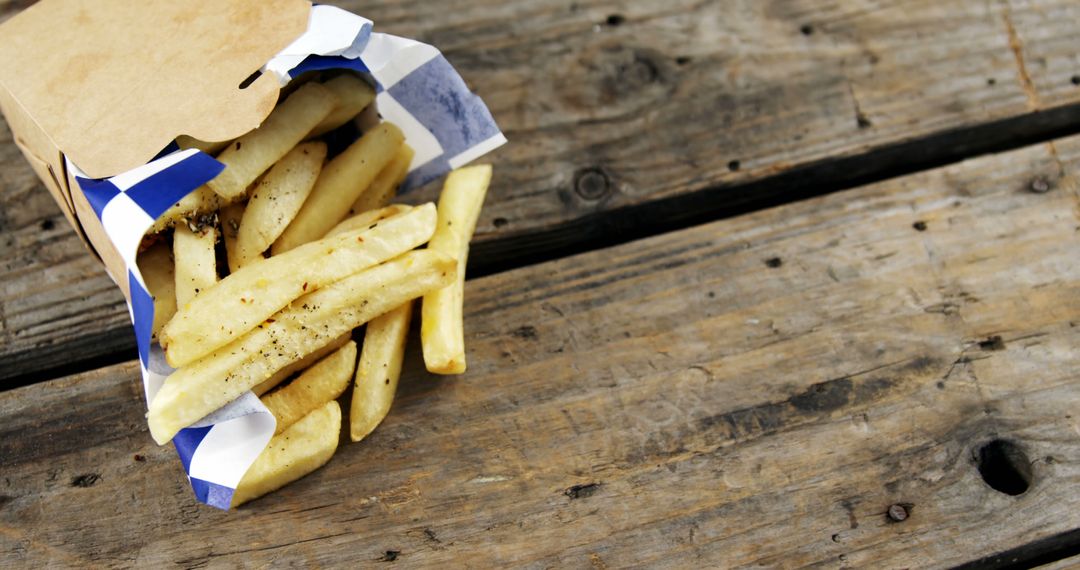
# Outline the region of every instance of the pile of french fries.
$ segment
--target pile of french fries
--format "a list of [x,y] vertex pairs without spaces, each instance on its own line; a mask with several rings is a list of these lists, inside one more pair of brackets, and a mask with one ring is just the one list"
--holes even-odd
[[[167,444],[178,432],[250,390],[260,397],[277,421],[276,434],[240,482],[232,500],[233,507],[294,481],[326,463],[337,449],[343,419],[337,400],[353,380],[348,422],[351,441],[359,441],[374,430],[389,412],[398,382],[415,299],[421,298],[421,341],[426,368],[436,374],[461,374],[466,368],[462,317],[464,273],[469,244],[491,176],[490,165],[457,169],[448,176],[437,206],[391,204],[414,156],[397,126],[378,122],[341,153],[327,161],[327,145],[319,137],[354,120],[374,101],[374,90],[359,77],[347,74],[307,81],[287,95],[257,129],[233,141],[211,144],[183,137],[178,144],[213,154],[226,166],[221,174],[164,212],[148,233],[137,263],[154,300],[153,333],[174,371],[151,402],[147,418],[155,442]],[[351,339],[355,330],[365,324],[361,348]]]

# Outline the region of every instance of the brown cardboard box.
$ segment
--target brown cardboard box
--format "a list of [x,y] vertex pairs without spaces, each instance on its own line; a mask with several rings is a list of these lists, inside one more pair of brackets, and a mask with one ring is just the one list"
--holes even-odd
[[124,264],[92,211],[65,165],[65,157],[93,178],[108,178],[146,163],[182,133],[206,141],[230,140],[258,126],[269,113],[278,99],[279,86],[274,76],[264,75],[242,88],[244,81],[306,30],[311,3],[302,0],[43,0],[0,25],[0,108],[12,131],[16,143],[81,237],[100,257],[113,278],[128,297]]

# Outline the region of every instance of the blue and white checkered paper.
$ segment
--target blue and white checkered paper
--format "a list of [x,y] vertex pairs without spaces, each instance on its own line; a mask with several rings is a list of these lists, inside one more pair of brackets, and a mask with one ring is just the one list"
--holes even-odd
[[[277,76],[283,86],[304,71],[347,68],[367,74],[376,84],[376,104],[383,118],[399,126],[416,154],[402,191],[426,183],[489,152],[506,142],[482,100],[470,92],[459,75],[434,47],[403,38],[372,32],[372,22],[332,6],[313,6],[307,32],[268,62],[262,71]],[[135,261],[141,238],[154,220],[173,204],[223,171],[224,165],[195,149],[180,151],[173,145],[149,163],[109,179],[91,180],[74,164],[67,162],[83,192],[125,263],[131,296],[129,310],[136,334],[147,402],[151,401],[173,369],[166,364],[161,347],[151,341],[153,303]],[[199,501],[227,510],[240,479],[271,438],[276,425],[273,417],[254,394],[249,392],[181,432],[172,440]]]

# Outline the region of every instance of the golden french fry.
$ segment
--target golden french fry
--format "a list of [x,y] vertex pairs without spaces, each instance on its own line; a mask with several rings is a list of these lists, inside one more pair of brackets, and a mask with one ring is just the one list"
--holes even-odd
[[161,242],[138,254],[137,265],[150,294],[153,298],[154,310],[154,318],[152,328],[152,335],[155,339],[163,325],[169,321],[176,310],[176,302],[174,268],[174,263],[171,250],[167,243]]
[[341,412],[337,401],[330,401],[293,424],[285,431],[273,437],[242,478],[232,497],[231,506],[234,507],[280,488],[314,471],[328,462],[336,450],[341,426]]
[[271,250],[273,255],[278,255],[311,241],[321,238],[335,225],[347,216],[349,207],[370,184],[376,176],[392,159],[403,142],[403,135],[396,126],[384,122],[371,129],[342,153],[330,161],[323,169],[312,191],[292,222],[273,245]]
[[407,212],[411,210],[411,206],[398,204],[387,206],[383,208],[368,211],[351,217],[344,220],[333,228],[327,233],[326,237],[331,237],[339,234],[364,228],[387,219]]
[[251,391],[257,396],[261,396],[272,389],[295,373],[308,368],[332,352],[337,350],[350,340],[351,334],[345,333],[324,346],[279,370],[267,380],[253,387]]
[[175,286],[177,308],[181,309],[193,300],[197,295],[210,289],[218,280],[216,265],[215,247],[217,236],[216,228],[209,226],[198,228],[194,231],[185,224],[181,224],[174,229],[173,248],[175,264]]
[[324,358],[304,372],[289,384],[262,397],[262,402],[274,416],[277,422],[275,434],[280,434],[297,421],[329,401],[334,400],[344,392],[356,366],[357,347],[355,342],[349,341],[334,353]]
[[438,228],[428,245],[429,249],[452,255],[457,261],[457,279],[452,285],[425,295],[422,303],[421,330],[422,350],[427,370],[437,374],[460,374],[466,370],[463,323],[464,276],[469,246],[492,174],[491,165],[478,165],[452,171],[446,181],[439,202],[438,211],[439,215]]
[[163,213],[145,233],[150,234],[158,233],[166,229],[186,220],[210,215],[221,206],[222,201],[218,195],[204,185],[191,192]]
[[215,155],[227,146],[231,141],[210,142],[202,141],[186,135],[181,135],[176,138],[177,143],[180,148],[185,150],[193,148],[197,149],[209,155]]
[[300,209],[317,179],[327,152],[326,143],[312,142],[298,145],[270,169],[254,187],[241,221],[237,241],[237,262],[240,267],[262,258],[262,254],[282,233]]
[[147,417],[151,434],[158,444],[168,443],[179,430],[192,424],[270,377],[274,372],[314,351],[336,337],[410,300],[447,285],[455,279],[456,261],[442,253],[428,250],[418,250],[358,273],[299,299],[247,334],[193,363],[179,369],[169,376],[151,403]]
[[395,257],[428,241],[434,230],[437,216],[434,205],[429,203],[383,221],[370,230],[366,228],[341,234],[302,246],[285,254],[261,260],[243,267],[185,306],[180,306],[174,318],[162,329],[160,337],[169,364],[177,368],[190,363],[246,333],[301,295],[320,289],[356,272]]
[[413,304],[411,301],[370,321],[367,325],[360,360],[356,370],[350,413],[350,437],[353,442],[359,441],[374,430],[389,413],[400,375]]
[[358,214],[384,206],[392,200],[396,194],[398,188],[405,178],[415,153],[407,144],[403,144],[394,158],[378,175],[371,184],[350,207],[350,214]]
[[309,138],[317,137],[341,126],[361,113],[375,99],[375,92],[368,83],[356,76],[349,74],[345,74],[332,79],[322,84],[333,93],[338,100],[338,104],[332,112],[308,134]]
[[256,179],[306,137],[307,133],[331,113],[337,102],[333,94],[325,87],[317,83],[307,83],[299,88],[276,107],[259,127],[235,140],[217,156],[217,160],[227,165],[225,170],[208,183],[209,187],[226,200],[233,201],[242,196]]

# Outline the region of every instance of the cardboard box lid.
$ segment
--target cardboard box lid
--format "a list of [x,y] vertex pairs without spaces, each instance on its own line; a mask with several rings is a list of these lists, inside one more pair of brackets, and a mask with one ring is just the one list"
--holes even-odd
[[112,176],[146,163],[179,135],[186,134],[208,142],[232,139],[258,126],[275,105],[280,90],[276,79],[266,73],[241,90],[239,85],[307,29],[310,2],[303,0],[43,0],[0,25],[0,85],[51,141],[55,148],[29,148],[46,161],[59,150],[95,179]]

